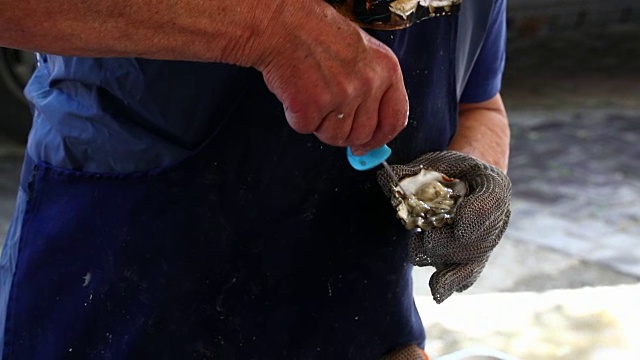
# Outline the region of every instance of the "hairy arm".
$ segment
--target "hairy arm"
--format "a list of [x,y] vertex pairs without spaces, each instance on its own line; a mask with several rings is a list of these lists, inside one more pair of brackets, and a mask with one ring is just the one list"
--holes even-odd
[[278,2],[260,2],[252,7],[249,1],[244,1],[126,0],[54,0],[45,2],[32,0],[0,0],[0,44],[10,47],[23,48],[63,55],[105,57],[134,56],[161,59],[172,59],[206,61],[223,61],[241,65],[254,66],[259,62],[258,55],[268,44],[255,42],[257,35],[266,32],[268,20],[276,14]]
[[399,64],[392,51],[348,21],[322,0],[292,0],[270,1],[238,0],[0,0],[0,45],[62,55],[101,57],[141,57],[154,59],[220,62],[255,68],[262,72],[267,85],[283,104],[287,120],[292,128],[301,133],[312,133],[329,145],[352,146],[357,154],[387,143],[405,127],[408,113],[408,104]]
[[508,167],[510,132],[507,115],[500,94],[486,101],[478,103],[461,103],[459,109],[459,125],[456,133],[448,149],[458,151],[473,156],[506,172]]

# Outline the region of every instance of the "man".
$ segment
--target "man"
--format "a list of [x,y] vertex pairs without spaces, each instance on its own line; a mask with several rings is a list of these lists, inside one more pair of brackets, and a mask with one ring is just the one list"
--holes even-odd
[[[504,1],[477,1],[462,5],[462,14],[433,17],[400,30],[363,30],[322,0],[292,1],[101,1],[73,2],[4,1],[0,3],[1,45],[40,51],[39,66],[25,92],[34,107],[34,123],[29,140],[16,212],[0,262],[0,337],[4,337],[3,359],[86,358],[122,359],[245,358],[376,358],[403,348],[424,344],[424,330],[413,302],[407,250],[409,233],[400,226],[372,172],[356,172],[346,161],[344,147],[349,146],[357,156],[388,142],[393,149],[391,163],[404,164],[430,152],[447,149],[465,153],[506,171],[509,133],[504,107],[498,93],[504,57]],[[466,278],[449,287],[441,299],[466,286],[471,279]]]

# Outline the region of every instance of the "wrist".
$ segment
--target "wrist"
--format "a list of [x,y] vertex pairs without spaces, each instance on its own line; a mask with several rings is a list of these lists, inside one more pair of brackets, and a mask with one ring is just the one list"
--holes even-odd
[[[246,58],[250,60],[248,65],[264,73],[267,69],[279,66],[296,66],[295,61],[290,61],[297,56],[303,58],[313,52],[320,44],[312,39],[316,36],[331,36],[327,32],[341,31],[345,27],[356,27],[336,12],[334,8],[322,0],[315,0],[275,2],[269,15],[259,14],[261,18],[257,23],[251,42],[255,45],[247,49]],[[284,60],[285,64],[277,65]]]

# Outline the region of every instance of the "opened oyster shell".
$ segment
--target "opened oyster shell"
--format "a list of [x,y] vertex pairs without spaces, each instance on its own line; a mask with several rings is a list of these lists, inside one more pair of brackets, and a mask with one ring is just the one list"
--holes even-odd
[[389,4],[390,11],[400,16],[406,20],[408,16],[412,13],[416,11],[418,4],[419,0],[397,0]]
[[383,30],[395,30],[405,28],[417,22],[430,18],[457,13],[461,5],[462,0],[324,0],[336,8],[342,15],[355,22],[362,27]]
[[396,206],[397,214],[407,229],[427,230],[446,225],[453,222],[457,205],[467,192],[467,187],[465,183],[459,180],[450,178],[443,174],[432,170],[422,169],[417,175],[406,177],[401,180],[398,185],[394,187],[394,206]]

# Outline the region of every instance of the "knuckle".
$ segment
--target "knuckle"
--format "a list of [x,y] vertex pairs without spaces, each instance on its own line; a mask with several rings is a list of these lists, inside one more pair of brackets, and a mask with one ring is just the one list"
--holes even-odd
[[347,101],[356,97],[361,93],[363,88],[361,84],[360,85],[361,80],[357,77],[352,75],[339,79],[334,80],[334,93],[337,100],[342,102]]
[[364,89],[371,89],[371,90],[379,88],[380,80],[380,73],[372,70],[368,70],[363,73],[359,78],[361,85]]
[[288,122],[291,128],[295,131],[302,134],[308,134],[313,132],[317,129],[318,121],[311,117],[304,111],[298,113],[287,111],[286,116]]
[[328,91],[320,91],[312,97],[310,102],[306,104],[308,109],[313,109],[313,112],[317,114],[316,117],[323,117],[333,109],[335,101],[335,96]]
[[314,132],[315,128],[313,125],[306,121],[300,121],[292,120],[294,121],[290,121],[291,127],[292,129],[301,134],[308,134]]
[[401,77],[401,67],[396,57],[393,53],[388,53],[383,57],[383,61],[380,62],[381,66],[388,75],[389,76],[395,79],[399,74]]

